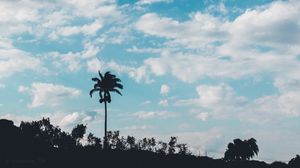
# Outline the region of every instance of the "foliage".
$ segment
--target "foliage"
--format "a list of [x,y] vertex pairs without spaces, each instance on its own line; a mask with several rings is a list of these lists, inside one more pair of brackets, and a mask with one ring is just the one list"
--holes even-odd
[[115,92],[121,95],[122,95],[119,89],[123,89],[123,85],[119,83],[122,81],[114,75],[109,72],[109,71],[104,74],[104,77],[99,71],[98,73],[100,78],[92,78],[93,81],[97,83],[94,84],[94,88],[90,91],[90,94],[91,98],[94,92],[99,92],[99,98],[100,96],[99,103],[106,102],[110,103],[111,101],[111,97],[110,92]]
[[296,157],[290,160],[288,164],[290,167],[291,168],[299,168],[300,166],[300,156],[298,155],[296,155]]
[[77,145],[79,145],[80,138],[81,140],[86,132],[86,126],[82,124],[79,124],[75,127],[74,127],[71,133],[71,135],[76,141]]
[[248,160],[258,154],[259,150],[255,140],[254,138],[250,138],[252,139],[241,141],[243,140],[238,139],[234,139],[233,142],[228,144],[228,148],[225,153],[224,159],[228,161],[243,160]]
[[[177,137],[170,137],[169,142],[158,141],[154,138],[147,138],[137,139],[132,136],[122,137],[119,131],[109,131],[107,136],[109,148],[105,150],[102,139],[89,132],[86,137],[86,125],[80,124],[76,125],[70,133],[62,131],[59,127],[52,125],[49,118],[43,118],[42,120],[29,122],[21,122],[19,127],[14,126],[12,121],[0,119],[0,132],[4,135],[0,139],[0,167],[41,167],[45,168],[58,167],[95,167],[98,165],[109,165],[109,167],[118,167],[122,166],[129,167],[193,167],[216,168],[254,168],[300,168],[300,156],[298,155],[294,158],[290,160],[288,164],[281,162],[274,162],[269,165],[264,162],[248,160],[258,153],[258,147],[254,138],[246,140],[235,139],[233,142],[228,144],[228,149],[226,150],[224,159],[213,159],[205,156],[193,156],[189,150],[187,145],[178,143]],[[11,165],[6,165],[12,160],[25,160],[29,160],[29,166]]]

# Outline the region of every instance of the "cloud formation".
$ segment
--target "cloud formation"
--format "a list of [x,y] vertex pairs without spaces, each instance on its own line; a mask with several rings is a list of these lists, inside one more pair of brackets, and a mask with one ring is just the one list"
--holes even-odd
[[52,106],[57,106],[61,104],[64,99],[70,99],[75,98],[79,96],[81,92],[80,90],[74,88],[68,87],[62,85],[58,85],[50,83],[32,83],[31,87],[19,86],[18,91],[21,93],[28,93],[32,98],[32,102],[28,105],[33,108],[45,105]]
[[162,86],[161,84],[160,93],[162,95],[167,95],[170,91],[170,87],[168,85],[164,84]]
[[18,72],[22,72],[26,70],[39,70],[46,71],[43,67],[40,59],[34,57],[29,53],[18,49],[14,47],[11,41],[6,39],[1,39],[0,37],[1,42],[0,43],[0,79],[4,77],[8,77]]

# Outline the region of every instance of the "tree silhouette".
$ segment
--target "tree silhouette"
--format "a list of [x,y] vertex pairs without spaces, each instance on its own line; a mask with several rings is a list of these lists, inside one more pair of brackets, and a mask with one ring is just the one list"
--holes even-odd
[[187,144],[178,144],[177,147],[179,149],[178,154],[185,155],[190,155],[191,153],[188,149]]
[[298,155],[296,155],[296,157],[292,159],[288,162],[288,165],[292,168],[299,168],[300,166],[300,156]]
[[243,140],[238,139],[234,139],[233,142],[228,144],[228,148],[225,153],[224,159],[228,161],[243,160],[248,160],[258,154],[259,150],[255,140],[254,138],[250,138],[252,139],[241,141]]
[[95,137],[94,134],[90,133],[89,133],[87,137],[88,145],[94,147],[101,149],[102,149],[101,140],[101,138]]
[[156,152],[160,154],[164,154],[164,156],[167,152],[168,144],[165,142],[160,141],[159,140],[158,145],[159,146]]
[[123,89],[123,85],[119,83],[122,81],[114,75],[109,72],[109,71],[104,74],[104,76],[98,71],[100,78],[92,78],[93,81],[97,83],[95,85],[94,83],[94,88],[90,91],[90,95],[92,98],[92,94],[95,92],[99,92],[99,97],[100,97],[99,101],[100,103],[104,102],[105,108],[105,124],[104,133],[105,131],[104,140],[104,148],[107,149],[107,103],[110,103],[111,101],[111,97],[110,92],[115,92],[121,95],[122,95],[120,91],[117,89]]
[[177,137],[171,137],[169,143],[168,142],[169,147],[168,152],[170,154],[174,154],[175,153],[175,149],[177,142]]
[[135,149],[136,149],[135,138],[132,136],[127,136],[126,143],[128,144],[128,148],[132,150]]
[[80,145],[80,141],[83,137],[86,132],[86,126],[82,124],[79,124],[75,127],[74,127],[71,133],[72,137],[76,140],[76,145]]
[[43,118],[42,120],[27,122],[22,121],[19,127],[15,126],[11,120],[0,119],[0,131],[1,135],[0,142],[0,168],[5,167],[55,167],[59,168],[66,167],[70,167],[74,168],[81,167],[94,167],[98,165],[107,165],[111,167],[170,167],[174,168],[181,167],[187,167],[232,168],[300,168],[300,157],[298,154],[287,163],[276,161],[270,164],[260,161],[248,160],[258,153],[258,147],[254,138],[246,140],[234,139],[228,146],[224,159],[214,159],[207,156],[196,156],[191,153],[186,144],[178,144],[177,137],[171,137],[168,143],[149,138],[137,139],[131,136],[124,137],[120,135],[120,131],[108,131],[107,140],[110,150],[103,150],[100,137],[99,139],[91,133],[88,134],[86,144],[79,143],[86,131],[86,125],[80,124],[73,128],[71,133],[62,131],[59,127],[51,124],[49,118]]

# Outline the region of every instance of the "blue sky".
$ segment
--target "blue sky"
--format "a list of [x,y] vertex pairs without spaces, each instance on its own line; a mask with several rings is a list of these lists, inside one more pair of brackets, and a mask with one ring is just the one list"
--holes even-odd
[[75,124],[86,123],[89,130],[99,136],[103,136],[103,104],[99,104],[95,96],[92,100],[88,94],[93,85],[91,78],[97,76],[97,70],[105,71],[109,70],[118,75],[124,85],[123,96],[112,95],[113,102],[108,106],[108,126],[110,130],[120,130],[123,135],[133,135],[139,137],[156,137],[165,141],[171,136],[178,136],[180,142],[187,143],[193,152],[216,157],[222,157],[228,143],[235,138],[256,138],[260,149],[258,158],[269,162],[276,160],[287,161],[300,152],[299,132],[300,124],[300,61],[300,3],[296,0],[282,1],[260,0],[243,1],[233,0],[142,0],[138,1],[120,0],[63,0],[59,1],[13,0],[1,0],[0,8],[0,117],[12,119],[17,125],[22,120],[37,120],[43,117],[50,117],[52,122],[69,131]]

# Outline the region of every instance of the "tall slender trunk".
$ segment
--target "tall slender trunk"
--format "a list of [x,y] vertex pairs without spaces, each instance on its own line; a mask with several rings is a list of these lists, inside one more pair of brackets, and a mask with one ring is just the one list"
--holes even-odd
[[108,148],[107,137],[107,103],[108,102],[104,101],[105,107],[105,126],[104,130],[105,128],[104,132],[105,130],[104,143],[104,149],[107,149]]

